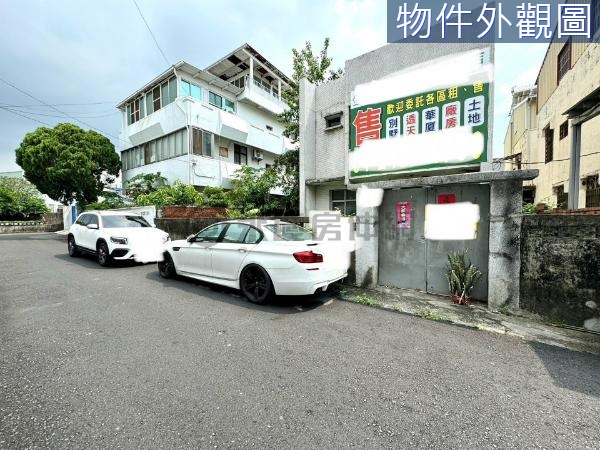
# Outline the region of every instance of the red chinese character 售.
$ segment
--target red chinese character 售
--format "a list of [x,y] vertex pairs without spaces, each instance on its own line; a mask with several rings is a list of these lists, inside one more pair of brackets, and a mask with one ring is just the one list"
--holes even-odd
[[364,140],[375,139],[380,139],[380,131],[382,127],[381,120],[381,108],[374,109],[369,108],[365,111],[359,110],[353,122],[356,132],[356,139],[355,146],[358,147],[362,144]]

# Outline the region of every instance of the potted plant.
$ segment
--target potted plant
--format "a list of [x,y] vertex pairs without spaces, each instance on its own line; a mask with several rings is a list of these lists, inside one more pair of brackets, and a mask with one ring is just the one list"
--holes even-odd
[[465,305],[469,303],[471,291],[482,275],[482,272],[475,266],[471,262],[466,256],[467,250],[460,252],[451,252],[448,256],[448,260],[446,276],[449,286],[452,301],[456,304]]

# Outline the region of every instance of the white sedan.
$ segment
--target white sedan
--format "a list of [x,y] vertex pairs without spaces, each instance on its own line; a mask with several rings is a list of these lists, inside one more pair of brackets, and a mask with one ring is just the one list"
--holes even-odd
[[263,303],[273,295],[310,295],[319,290],[325,290],[332,283],[346,277],[349,265],[349,255],[338,242],[316,242],[311,232],[295,224],[277,221],[255,220],[240,220],[216,223],[185,239],[168,242],[165,247],[164,258],[158,265],[160,276],[170,278],[177,274],[241,290],[248,300],[255,303]]

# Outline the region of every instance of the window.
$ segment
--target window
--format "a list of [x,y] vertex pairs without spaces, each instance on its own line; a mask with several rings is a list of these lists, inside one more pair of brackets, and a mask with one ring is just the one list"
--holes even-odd
[[514,160],[515,162],[513,168],[517,170],[521,170],[522,166],[522,155],[523,154],[519,153],[515,155]]
[[99,223],[98,216],[94,214],[89,214],[86,223],[86,225],[97,225],[98,227]]
[[557,59],[557,84],[559,84],[561,80],[571,67],[571,41],[568,41],[560,52]]
[[585,188],[586,196],[585,208],[594,207],[600,207],[600,192],[599,175],[592,175],[594,176],[589,176],[584,179]]
[[545,163],[550,163],[553,159],[553,142],[554,130],[548,127],[547,126],[544,130],[545,150]]
[[223,98],[219,95],[212,92],[209,92],[209,103],[214,106],[221,108],[223,107]]
[[226,111],[230,112],[235,113],[235,103],[225,98],[224,100],[223,98],[223,109]]
[[241,89],[244,89],[245,85],[245,77],[241,77],[233,81],[232,84],[237,87]]
[[255,228],[251,227],[250,228],[244,240],[244,243],[249,244],[254,244],[259,243],[262,239],[262,233]]
[[182,80],[181,83],[181,95],[184,96],[191,96],[191,84],[188,82],[184,80]]
[[356,214],[356,192],[349,190],[330,190],[331,206],[331,210],[339,210],[342,215],[348,216]]
[[106,215],[102,217],[103,227],[106,228],[133,228],[152,227],[142,216],[132,215]]
[[196,128],[194,128],[192,138],[193,136],[192,151],[194,155],[210,156],[212,155],[212,134]]
[[568,136],[569,124],[567,119],[566,121],[561,124],[559,130],[559,140],[561,140],[567,137]]
[[153,89],[152,93],[153,103],[153,110],[151,111],[155,112],[158,111],[161,107],[161,91],[160,86],[158,86]]
[[148,164],[177,156],[185,155],[188,150],[188,140],[187,129],[182,129],[178,131],[138,146],[122,151],[121,156],[122,166],[123,170],[128,170]]
[[557,208],[560,209],[566,209],[568,204],[568,195],[569,194],[564,191],[564,185],[560,185],[555,187],[554,190],[557,200]]
[[90,215],[88,214],[83,214],[77,219],[76,224],[83,226],[85,226],[89,223],[90,217]]
[[264,226],[272,232],[278,237],[284,240],[289,241],[307,241],[315,239],[312,232],[296,224],[288,223],[280,223],[276,224],[268,224]]
[[147,116],[153,112],[153,105],[152,92],[148,92],[150,93],[147,93],[145,98],[146,104],[146,109],[145,107],[146,113]]
[[342,127],[342,123],[341,122],[342,112],[331,115],[325,117],[326,127],[326,129]]
[[195,242],[216,242],[221,235],[227,225],[228,224],[219,223],[221,224],[216,224],[204,229],[197,234],[194,239]]
[[238,144],[234,144],[234,163],[242,165],[243,164],[247,164],[247,147]]
[[185,80],[181,80],[181,96],[190,96],[199,100],[202,100],[202,91],[200,86],[196,85]]
[[244,243],[245,238],[250,228],[249,225],[243,224],[234,223],[229,225],[222,240],[223,243]]
[[128,104],[126,110],[128,125],[130,125],[140,120],[140,117],[143,117],[143,102],[141,98],[140,98],[133,101]]
[[273,132],[273,127],[269,125],[266,125],[267,132],[268,131]]

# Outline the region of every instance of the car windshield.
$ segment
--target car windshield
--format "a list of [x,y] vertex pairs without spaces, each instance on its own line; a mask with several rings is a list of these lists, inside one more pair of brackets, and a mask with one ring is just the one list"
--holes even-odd
[[264,226],[271,231],[277,236],[284,240],[291,241],[306,241],[314,239],[313,234],[308,230],[300,226],[295,224],[285,223],[281,223],[277,224],[269,224]]
[[108,215],[102,217],[103,224],[104,228],[135,228],[148,227],[152,226],[141,216],[129,215]]

